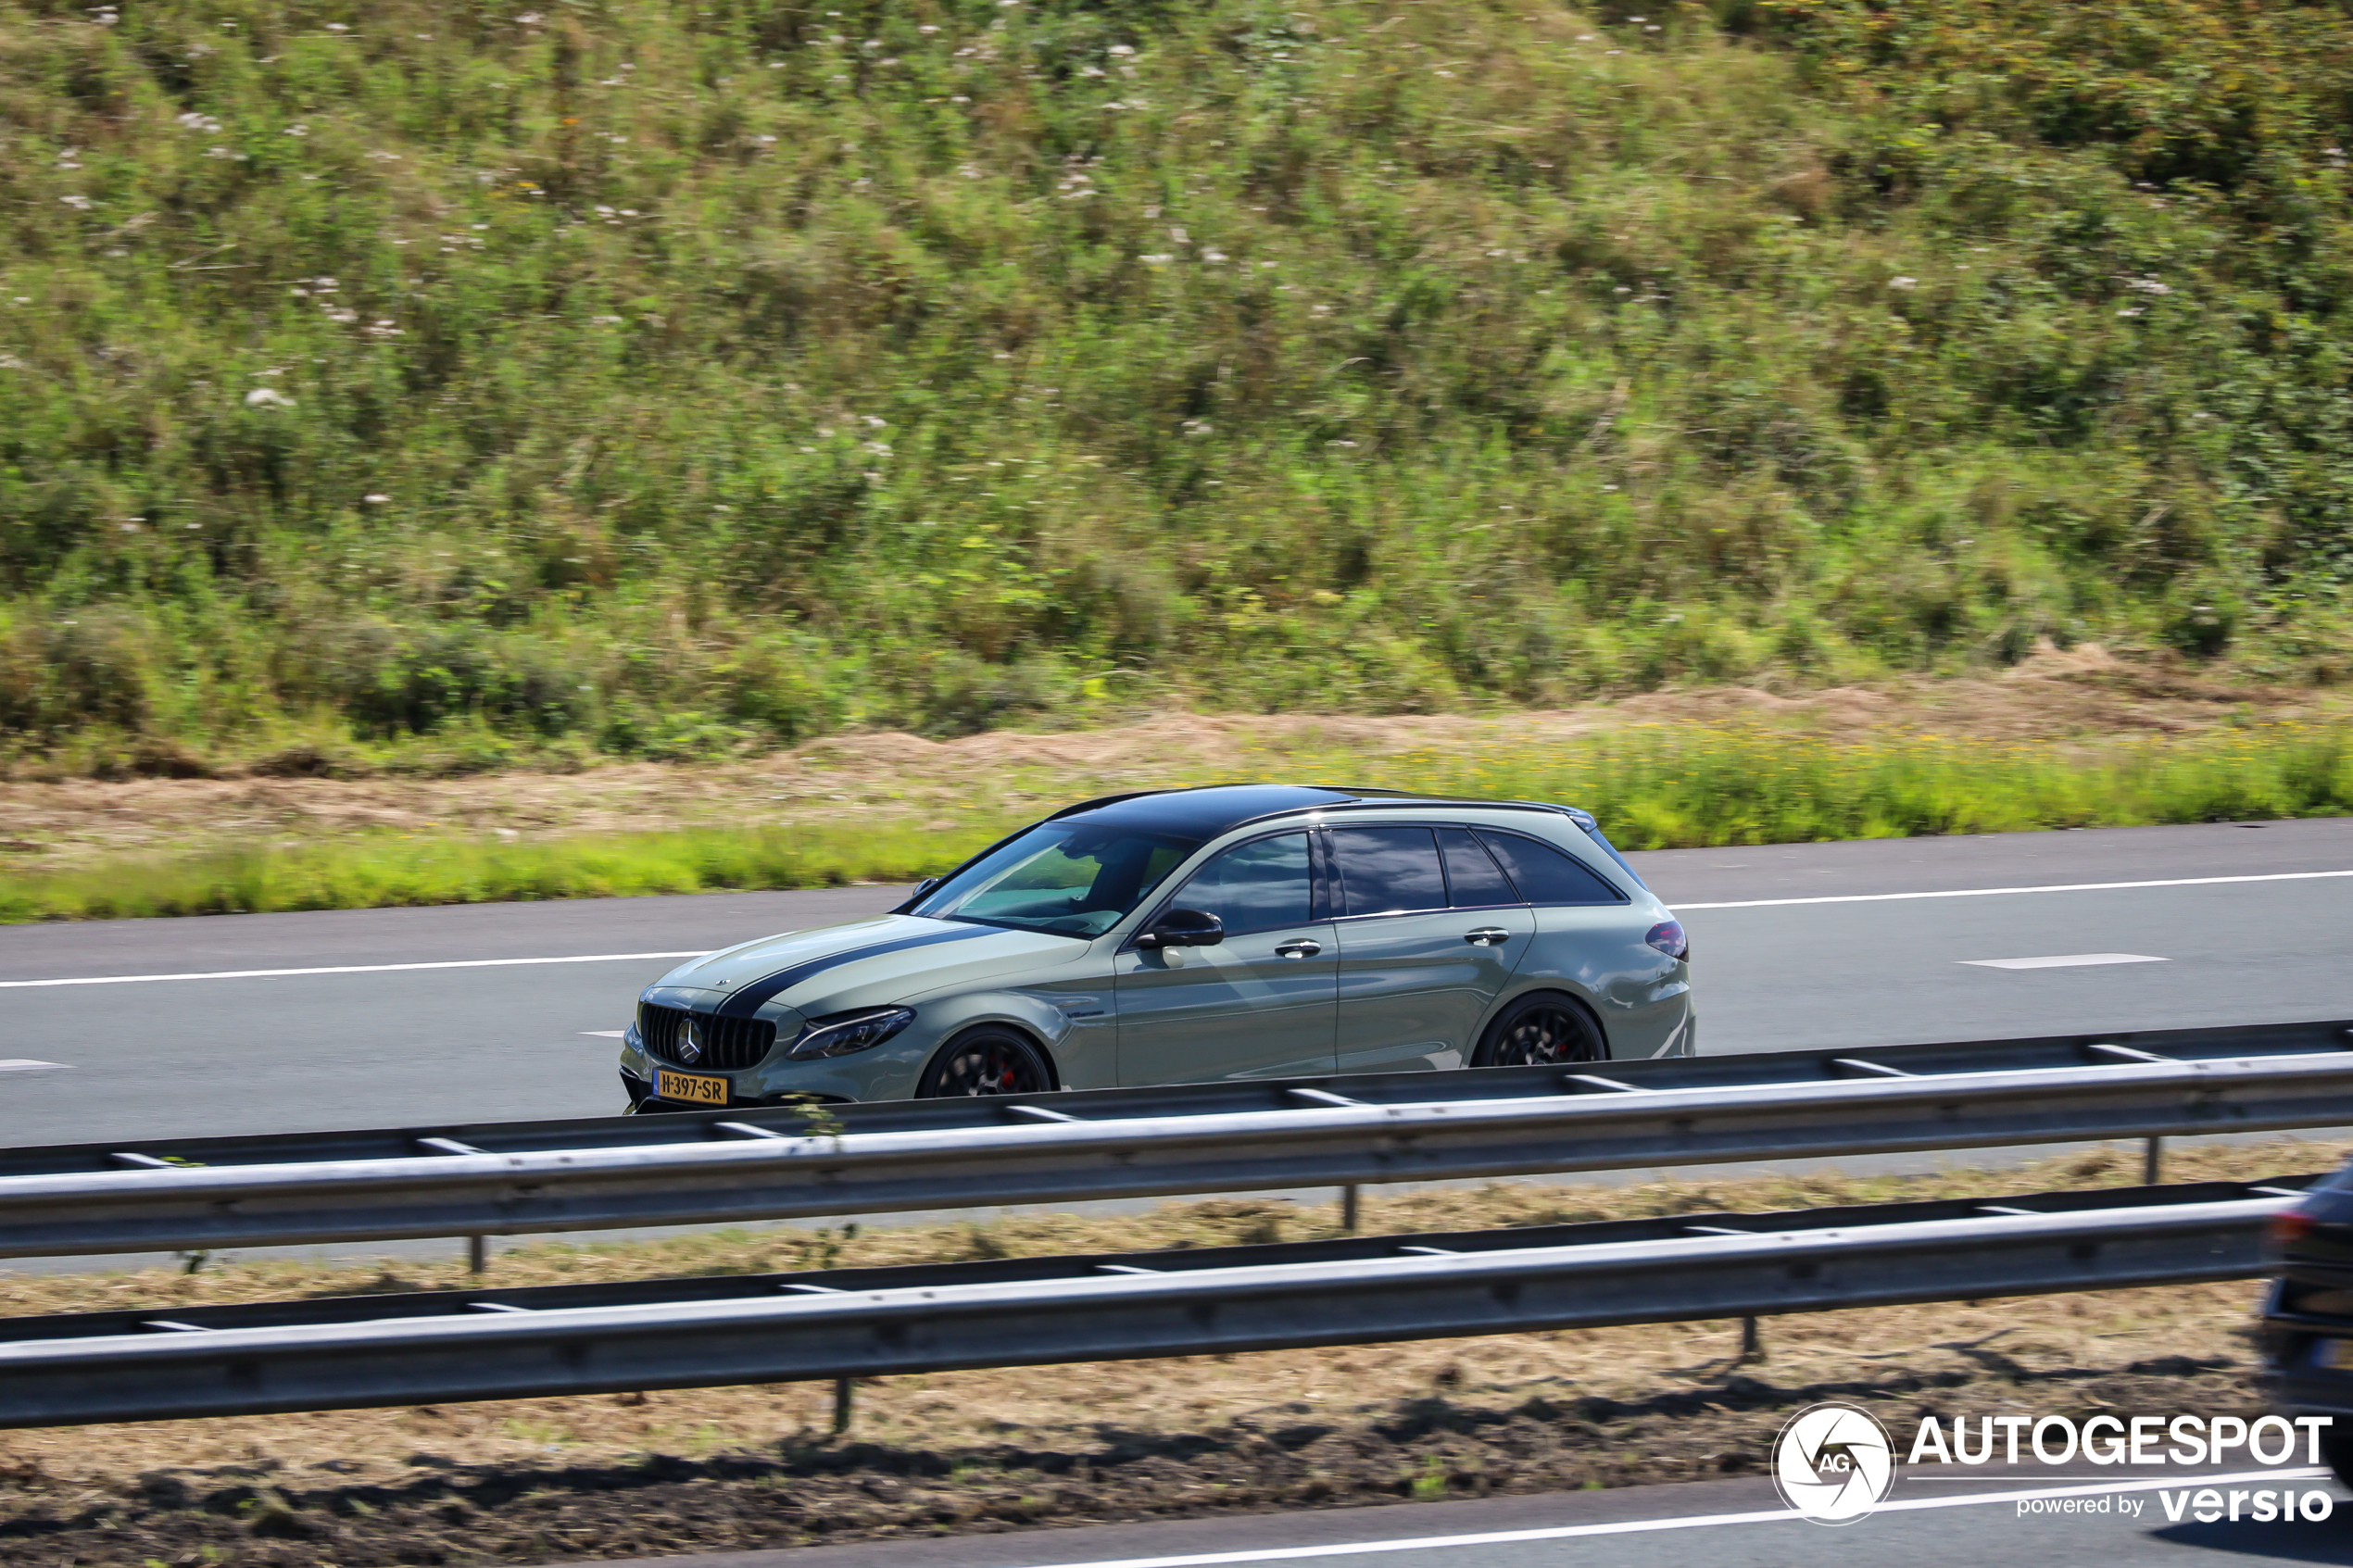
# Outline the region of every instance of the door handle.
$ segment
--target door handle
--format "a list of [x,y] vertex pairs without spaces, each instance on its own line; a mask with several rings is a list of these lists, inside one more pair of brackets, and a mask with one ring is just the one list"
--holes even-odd
[[1320,944],[1311,939],[1297,939],[1277,944],[1274,950],[1277,956],[1289,959],[1301,959],[1317,956],[1322,950]]
[[1471,945],[1486,947],[1499,947],[1509,940],[1511,934],[1500,928],[1487,927],[1478,929],[1466,934],[1464,940]]

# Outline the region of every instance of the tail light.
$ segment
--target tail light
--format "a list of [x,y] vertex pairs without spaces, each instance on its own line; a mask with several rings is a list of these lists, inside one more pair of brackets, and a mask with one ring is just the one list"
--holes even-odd
[[2290,1210],[2272,1216],[2267,1225],[2267,1238],[2274,1249],[2284,1250],[2309,1236],[2315,1227],[2315,1223],[2310,1215],[2300,1210]]
[[1688,960],[1690,948],[1686,935],[1680,922],[1670,920],[1653,926],[1646,935],[1645,943],[1673,960]]

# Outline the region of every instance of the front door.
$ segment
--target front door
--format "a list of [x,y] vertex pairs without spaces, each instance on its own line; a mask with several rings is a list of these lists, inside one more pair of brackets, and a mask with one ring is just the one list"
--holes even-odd
[[1369,827],[1330,829],[1328,839],[1339,875],[1340,906],[1337,1060],[1340,1073],[1417,1071],[1467,1066],[1480,1022],[1510,980],[1532,938],[1535,919],[1472,834],[1460,828]]
[[1225,927],[1225,940],[1212,947],[1123,950],[1116,959],[1120,1075],[1123,1084],[1139,1085],[1327,1073],[1333,1069],[1334,1003],[1338,945],[1329,921],[1316,921],[1307,834],[1296,832],[1258,839],[1226,851],[1202,867],[1165,905],[1217,915]]

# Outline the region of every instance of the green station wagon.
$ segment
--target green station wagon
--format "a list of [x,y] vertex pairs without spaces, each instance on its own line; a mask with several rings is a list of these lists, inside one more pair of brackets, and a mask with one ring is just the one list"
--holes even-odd
[[1684,931],[1583,811],[1549,804],[1424,797],[1372,789],[1240,784],[1144,793],[1085,801],[1001,840],[882,917],[756,940],[685,963],[643,993],[620,1060],[633,1110],[1005,1094],[1227,1079],[1569,1062],[1693,1053],[1695,1031]]

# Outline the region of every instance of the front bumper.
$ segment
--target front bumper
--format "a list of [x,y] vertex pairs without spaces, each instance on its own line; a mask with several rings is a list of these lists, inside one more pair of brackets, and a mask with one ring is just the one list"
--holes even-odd
[[2273,1405],[2284,1411],[2353,1417],[2353,1324],[2345,1324],[2346,1334],[2317,1330],[2309,1323],[2275,1318],[2267,1319],[2262,1330],[2269,1393]]
[[800,1105],[857,1103],[846,1096],[798,1091],[758,1097],[735,1096],[724,1108],[664,1098],[653,1093],[653,1085],[624,1068],[619,1074],[628,1101],[624,1114],[651,1114],[676,1111],[724,1110]]
[[730,1105],[746,1107],[780,1104],[862,1102],[912,1098],[923,1066],[937,1045],[939,1025],[925,1021],[871,1049],[845,1056],[802,1060],[791,1059],[781,1043],[751,1066],[729,1069],[692,1066],[657,1059],[646,1049],[634,1021],[624,1033],[618,1065],[633,1106],[651,1096],[655,1073],[661,1069],[728,1080]]

